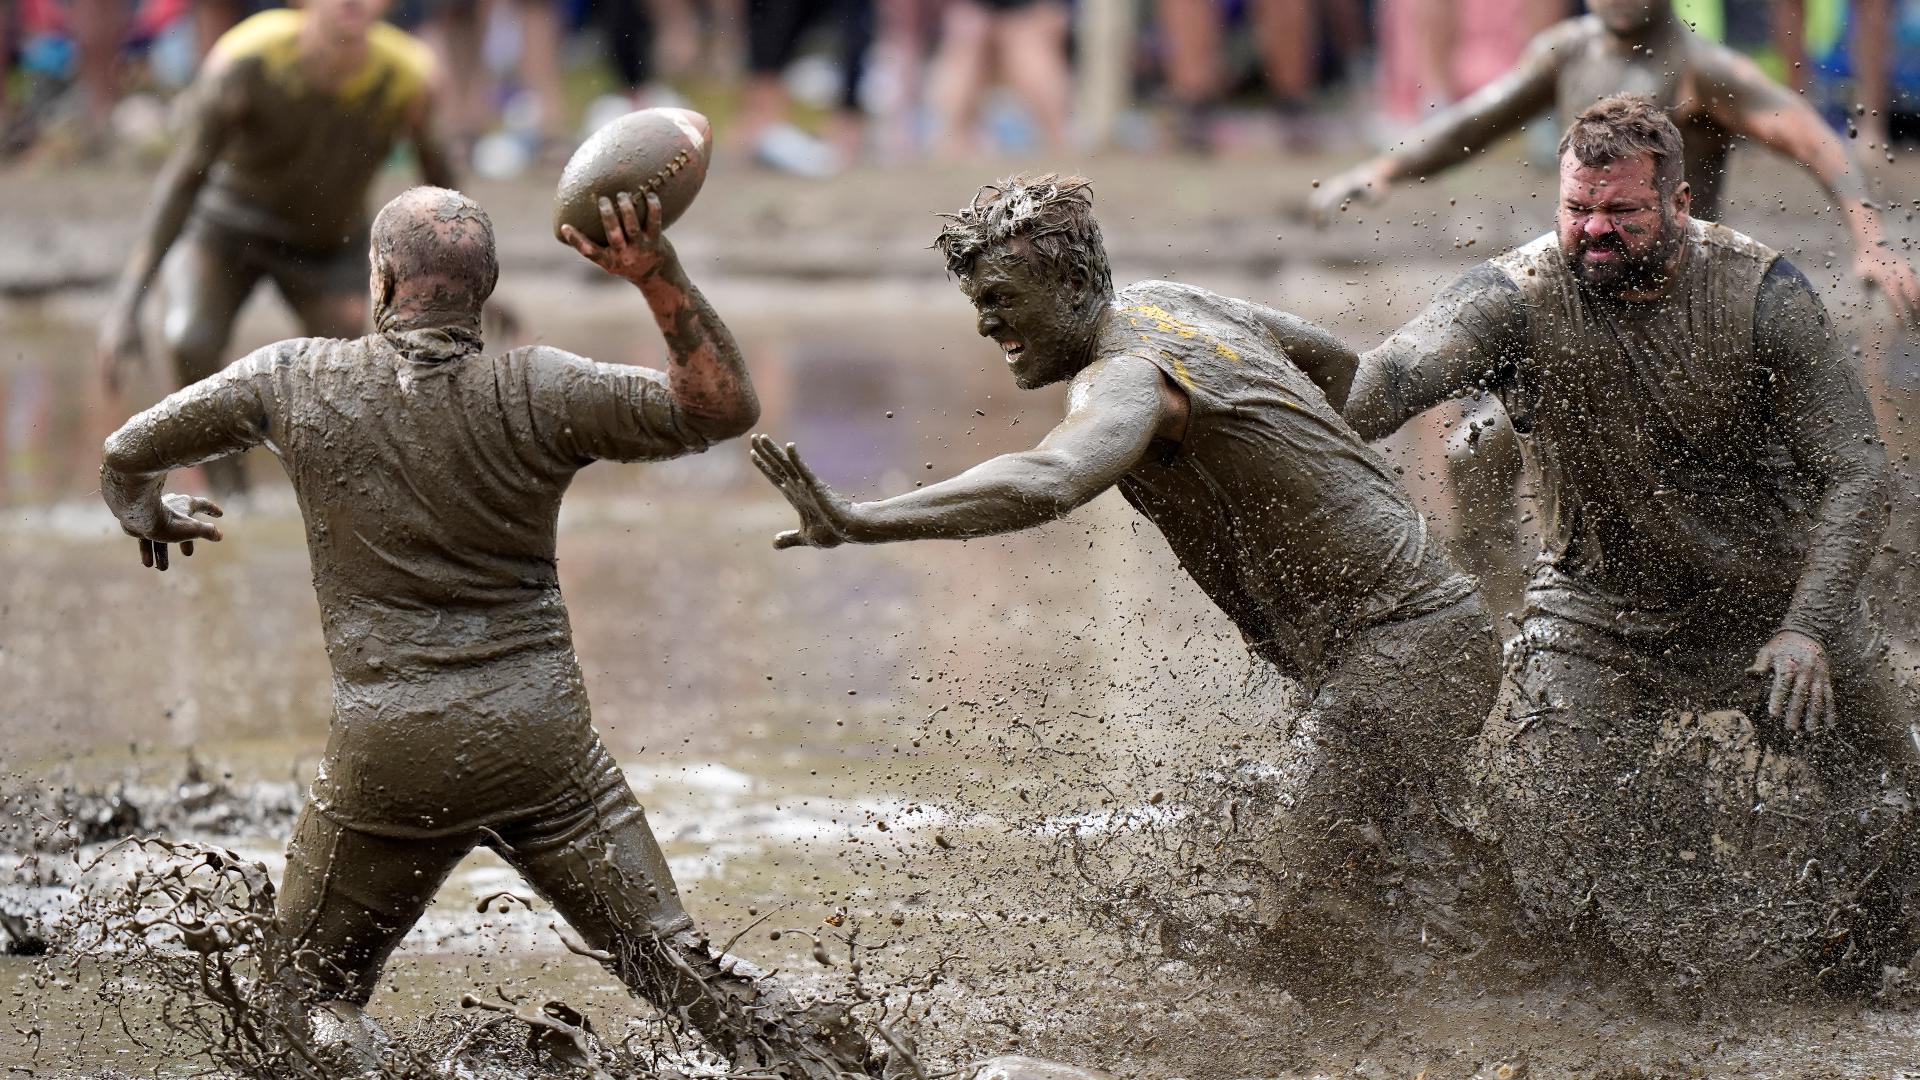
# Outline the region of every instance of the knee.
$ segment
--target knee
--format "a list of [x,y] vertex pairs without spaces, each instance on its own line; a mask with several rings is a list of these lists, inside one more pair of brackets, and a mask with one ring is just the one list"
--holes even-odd
[[182,304],[168,309],[162,322],[162,337],[165,348],[183,379],[190,382],[214,373],[228,342],[231,328],[227,321],[210,315],[189,304]]

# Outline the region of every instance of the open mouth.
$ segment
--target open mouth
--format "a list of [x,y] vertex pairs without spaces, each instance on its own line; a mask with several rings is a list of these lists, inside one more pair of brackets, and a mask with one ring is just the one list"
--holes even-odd
[[1006,341],[997,342],[1002,349],[1008,363],[1012,363],[1019,359],[1024,353],[1024,345],[1018,342]]

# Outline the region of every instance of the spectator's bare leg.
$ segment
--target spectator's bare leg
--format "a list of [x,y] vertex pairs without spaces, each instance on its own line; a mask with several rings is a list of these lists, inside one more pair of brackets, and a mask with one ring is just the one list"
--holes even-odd
[[1861,140],[1875,146],[1885,146],[1889,132],[1891,41],[1894,34],[1889,0],[1854,0],[1851,11],[1854,20],[1850,44],[1856,72],[1856,101],[1868,110],[1857,119]]
[[917,158],[920,149],[916,125],[924,94],[932,0],[879,0],[877,59],[890,72],[891,98],[880,104],[879,148],[883,159],[896,161]]
[[1157,0],[1157,11],[1162,39],[1164,74],[1175,109],[1173,138],[1176,145],[1190,151],[1205,151],[1211,148],[1210,112],[1223,90],[1220,84],[1220,17],[1215,0]]
[[441,122],[457,157],[464,162],[481,134],[492,125],[491,83],[482,54],[490,0],[456,0],[441,6],[436,15],[420,27],[420,34],[435,54],[446,91]]
[[1262,61],[1270,88],[1280,102],[1291,105],[1304,104],[1313,91],[1318,39],[1316,0],[1260,0],[1252,5],[1252,19]]
[[120,50],[128,29],[127,5],[121,0],[71,0],[70,13],[78,53],[79,83],[84,97],[86,133],[89,142],[102,146],[120,91]]
[[1071,79],[1067,66],[1066,49],[1069,14],[1066,4],[1043,0],[1003,14],[995,23],[994,34],[1002,77],[1025,102],[1039,129],[1046,153],[1056,155],[1066,150]]
[[934,109],[936,126],[934,145],[939,156],[948,160],[961,160],[976,150],[978,111],[987,72],[987,52],[992,40],[992,15],[970,0],[953,0],[944,13],[940,43],[930,72],[929,95]]
[[197,55],[203,59],[216,41],[240,21],[241,7],[237,0],[196,0],[193,12],[193,22]]
[[553,144],[564,138],[566,119],[565,98],[560,69],[562,28],[557,0],[521,0],[518,5],[521,27],[521,48],[518,65],[521,81],[538,102],[540,113],[540,134],[548,152],[554,149]]
[[1773,0],[1773,48],[1787,68],[1787,87],[1804,92],[1811,81],[1811,73],[1807,71],[1807,0]]

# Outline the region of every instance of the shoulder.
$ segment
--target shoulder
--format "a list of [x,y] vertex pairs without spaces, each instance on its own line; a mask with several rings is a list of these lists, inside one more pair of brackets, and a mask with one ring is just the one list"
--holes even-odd
[[1142,308],[1158,308],[1170,310],[1191,306],[1215,295],[1194,285],[1156,279],[1149,279],[1130,284],[1116,292],[1116,305],[1123,311]]
[[1562,59],[1598,40],[1605,33],[1598,20],[1590,14],[1560,21],[1539,32],[1528,42],[1527,51],[1532,54]]
[[1776,250],[1732,228],[1716,223],[1693,218],[1690,230],[1694,239],[1718,256],[1755,260],[1769,264],[1780,256]]
[[[1755,308],[1756,331],[1761,328],[1778,329],[1781,321],[1797,322],[1812,319],[1824,323],[1826,319],[1825,307],[1812,283],[1797,266],[1785,257],[1775,257],[1761,280]],[[1762,340],[1767,340],[1768,334],[1756,334]]]
[[251,16],[237,24],[218,39],[208,53],[209,63],[231,63],[251,58],[267,58],[290,52],[297,48],[298,35],[306,17],[304,12],[284,8],[264,11]]
[[425,86],[433,79],[436,66],[433,54],[424,42],[403,30],[384,21],[376,24],[369,34],[369,47],[377,61],[417,87]]

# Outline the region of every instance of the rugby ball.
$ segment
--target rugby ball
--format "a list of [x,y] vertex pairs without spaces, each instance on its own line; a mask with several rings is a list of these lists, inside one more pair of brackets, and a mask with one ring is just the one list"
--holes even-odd
[[596,244],[605,244],[606,238],[597,202],[600,196],[612,198],[623,192],[657,194],[662,204],[664,227],[672,225],[689,207],[702,186],[710,163],[711,131],[707,118],[695,111],[678,108],[652,108],[629,113],[604,125],[581,145],[564,168],[556,191],[553,228],[556,238],[561,238],[561,225],[571,225]]

